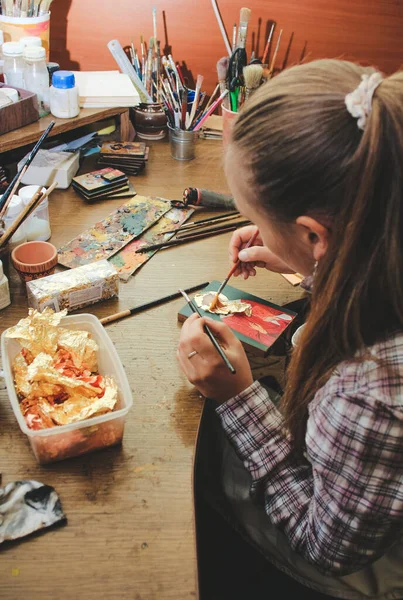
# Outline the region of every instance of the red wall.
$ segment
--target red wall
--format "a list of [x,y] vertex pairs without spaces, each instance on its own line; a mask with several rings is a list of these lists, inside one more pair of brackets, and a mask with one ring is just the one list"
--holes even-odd
[[[216,83],[215,65],[218,59],[225,55],[225,49],[214,15],[210,0],[136,0],[56,0],[52,3],[51,30],[51,60],[58,62],[62,68],[89,70],[113,69],[117,67],[106,46],[107,42],[116,37],[124,47],[133,39],[137,48],[142,33],[147,41],[152,34],[152,6],[157,6],[158,34],[162,48],[169,46],[175,60],[185,63],[195,79],[199,73],[205,76],[204,90],[211,91]],[[307,58],[346,57],[373,64],[389,73],[403,65],[403,3],[396,0],[296,0],[249,0],[252,11],[248,37],[248,49],[250,53],[253,40],[258,53],[262,55],[270,22],[276,21],[275,42],[280,28],[284,30],[276,67],[281,67],[285,61],[289,44],[287,64],[298,63],[306,43]],[[219,0],[219,4],[230,38],[233,24],[238,21],[241,5],[231,0]],[[165,10],[168,40],[165,35],[162,16]]]

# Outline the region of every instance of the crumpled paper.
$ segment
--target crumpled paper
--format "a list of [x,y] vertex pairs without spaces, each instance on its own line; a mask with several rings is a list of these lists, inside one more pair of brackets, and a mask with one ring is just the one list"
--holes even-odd
[[66,521],[66,516],[63,512],[59,498],[54,488],[34,480],[24,480],[10,483],[0,489],[0,543],[9,540],[14,540],[28,535],[40,529],[49,527],[56,523]]

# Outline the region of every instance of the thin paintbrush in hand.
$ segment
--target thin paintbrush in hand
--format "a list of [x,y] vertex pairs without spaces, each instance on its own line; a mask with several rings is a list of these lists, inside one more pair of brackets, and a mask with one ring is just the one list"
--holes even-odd
[[[221,357],[232,374],[236,373],[235,369],[229,360],[224,351],[221,347],[208,326],[204,324],[203,328],[206,333]],[[197,305],[188,296],[184,290],[178,290],[184,297],[193,313],[198,313],[199,317],[203,318],[203,316]]]
[[[211,301],[210,309],[215,309],[219,301],[219,296],[236,270],[241,264],[241,260],[238,260],[233,266],[224,280],[220,286],[212,302]],[[244,248],[249,248],[255,241],[258,235],[259,231],[260,230],[256,230]]]

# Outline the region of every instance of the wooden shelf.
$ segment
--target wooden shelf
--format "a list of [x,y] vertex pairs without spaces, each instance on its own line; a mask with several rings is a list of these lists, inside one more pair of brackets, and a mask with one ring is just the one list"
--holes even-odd
[[49,115],[40,119],[34,123],[20,128],[0,136],[0,153],[6,152],[36,142],[53,119],[57,122],[51,131],[48,137],[52,137],[71,130],[105,119],[115,116],[120,116],[120,136],[123,141],[128,140],[129,128],[129,109],[126,107],[117,107],[115,108],[97,109],[86,108],[80,110],[80,114],[76,117],[69,119],[59,119]]

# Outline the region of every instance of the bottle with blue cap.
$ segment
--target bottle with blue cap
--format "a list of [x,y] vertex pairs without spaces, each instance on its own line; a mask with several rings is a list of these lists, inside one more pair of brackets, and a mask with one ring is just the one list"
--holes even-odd
[[79,114],[79,95],[78,88],[75,84],[75,78],[73,73],[69,71],[59,70],[54,72],[52,78],[52,85],[50,89],[50,108],[52,115],[58,118],[73,118]]

